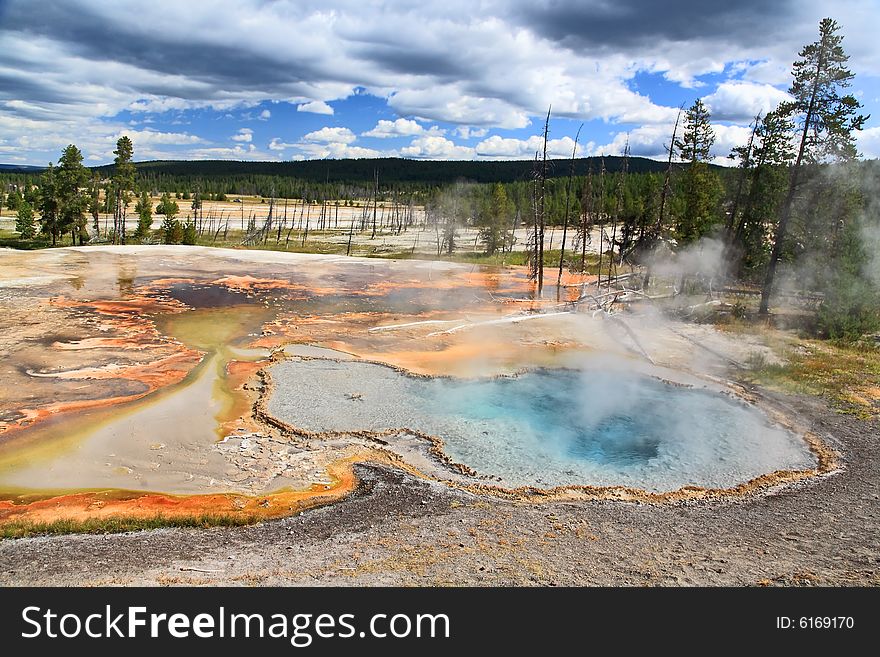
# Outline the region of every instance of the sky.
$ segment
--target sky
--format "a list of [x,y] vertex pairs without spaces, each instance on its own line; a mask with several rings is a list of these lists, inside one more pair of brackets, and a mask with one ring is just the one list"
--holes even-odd
[[700,98],[711,110],[716,140],[712,152],[716,164],[729,164],[730,149],[747,141],[750,121],[786,98],[792,64],[803,46],[818,39],[818,21],[828,14],[839,22],[854,79],[850,90],[873,116],[856,139],[864,158],[880,158],[880,0],[742,0],[732,1],[640,0],[402,0],[394,3],[365,0],[154,0],[150,2],[86,0],[0,0],[0,163],[43,165],[56,160],[67,143],[76,143],[89,166],[112,162],[116,139],[125,134],[133,139],[136,161],[163,159],[285,160],[387,157],[447,160],[532,159],[540,146],[544,117],[551,108],[549,156],[568,158],[576,147],[578,156],[621,154],[627,142],[633,155],[663,159],[678,109]]

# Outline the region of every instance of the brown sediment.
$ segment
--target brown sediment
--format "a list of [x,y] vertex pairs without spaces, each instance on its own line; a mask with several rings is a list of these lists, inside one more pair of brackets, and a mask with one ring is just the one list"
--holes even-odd
[[316,289],[310,286],[295,284],[285,280],[270,278],[260,278],[249,275],[229,275],[212,281],[211,284],[224,286],[229,289],[248,292],[276,290],[284,290],[285,292],[300,291],[312,294],[325,294],[337,292],[332,288],[322,288]]
[[[427,375],[444,375],[453,374],[461,376],[480,374],[487,369],[507,371],[521,369],[524,346],[515,343],[494,341],[485,343],[469,341],[455,343],[439,343],[432,349],[418,349],[369,352],[368,359],[384,364],[390,364],[410,372]],[[543,348],[541,353],[531,352],[533,366],[559,365],[559,353],[565,347],[554,343],[535,346]]]
[[147,388],[141,392],[129,395],[86,400],[53,402],[31,408],[17,409],[21,416],[12,422],[0,423],[0,444],[11,438],[16,432],[32,427],[45,420],[59,417],[64,414],[109,407],[138,400],[162,388],[182,381],[187,375],[200,361],[202,357],[200,353],[189,350],[172,355],[155,362],[108,371],[102,376],[89,376],[84,378],[130,379],[145,384]]
[[26,498],[0,500],[0,525],[7,523],[21,523],[46,524],[59,520],[79,521],[93,519],[125,518],[148,519],[159,517],[170,519],[211,515],[260,520],[286,516],[306,509],[340,500],[354,489],[357,483],[351,463],[384,458],[371,454],[361,454],[334,462],[327,469],[331,484],[316,484],[305,490],[284,491],[258,496],[231,494],[217,494],[178,496],[158,493],[139,493],[114,490],[72,493],[31,501]]
[[314,288],[310,286],[298,284],[284,279],[270,278],[261,278],[250,275],[228,275],[218,278],[170,277],[154,279],[142,287],[142,291],[152,294],[167,294],[168,290],[175,285],[192,285],[197,286],[217,285],[236,292],[249,293],[266,292],[274,290],[282,290],[288,293],[293,292],[299,292],[313,294],[331,294],[339,291],[332,288]]
[[529,281],[525,272],[525,268],[517,268],[503,272],[482,270],[478,271],[464,271],[444,272],[444,275],[436,277],[383,280],[371,284],[364,290],[364,294],[371,296],[383,296],[404,289],[424,289],[445,290],[469,288],[485,289],[494,293],[534,293],[535,286],[534,282]]
[[137,296],[133,298],[114,300],[82,300],[72,299],[62,296],[57,296],[50,300],[51,305],[61,308],[88,309],[98,313],[114,317],[138,315],[180,312],[188,310],[186,305],[174,300],[160,299],[148,296]]
[[222,435],[229,435],[234,429],[243,429],[247,431],[258,431],[262,428],[251,412],[260,392],[249,384],[259,370],[266,366],[268,360],[264,359],[256,361],[230,361],[226,366],[227,385],[233,393],[233,406],[225,415],[226,419],[220,424]]
[[112,362],[63,371],[27,372],[32,377],[71,380],[127,380],[141,384],[143,389],[133,394],[85,400],[47,400],[34,404],[29,400],[21,399],[18,411],[20,415],[14,422],[0,423],[0,438],[4,443],[13,434],[50,418],[55,418],[62,414],[111,406],[139,399],[161,388],[181,381],[201,359],[203,354],[161,335],[150,315],[179,313],[187,310],[186,306],[175,301],[160,300],[143,296],[122,300],[77,300],[59,296],[51,299],[48,305],[72,311],[86,311],[102,317],[101,329],[110,332],[109,336],[89,337],[68,342],[53,342],[50,348],[62,351],[116,350],[124,353],[135,351],[151,354],[153,359],[121,365]]

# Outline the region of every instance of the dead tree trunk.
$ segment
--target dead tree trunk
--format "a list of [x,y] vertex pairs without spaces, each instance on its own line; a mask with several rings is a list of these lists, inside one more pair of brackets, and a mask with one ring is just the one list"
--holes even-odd
[[579,134],[583,124],[582,123],[577,132],[570,162],[570,167],[569,174],[566,186],[566,195],[563,232],[557,279],[557,296],[559,298],[564,258],[569,219],[571,185],[573,179],[577,146],[579,138]]
[[539,213],[540,225],[537,248],[538,252],[538,265],[537,278],[538,282],[537,291],[539,298],[542,294],[543,290],[544,264],[544,249],[545,213],[545,201],[547,166],[547,146],[549,130],[549,122],[552,106],[548,110],[544,126],[542,163],[540,173],[540,198]]

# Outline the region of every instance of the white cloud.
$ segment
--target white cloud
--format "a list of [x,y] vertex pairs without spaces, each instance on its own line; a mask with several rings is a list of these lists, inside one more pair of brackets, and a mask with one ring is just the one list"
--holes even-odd
[[474,128],[470,126],[458,126],[453,132],[462,139],[483,138],[488,134],[489,130],[486,128]]
[[260,121],[261,120],[267,120],[272,117],[271,116],[271,111],[267,109],[263,109],[265,110],[262,110],[259,116]]
[[747,143],[751,132],[750,128],[746,126],[711,124],[715,135],[715,141],[711,153],[716,159],[715,163],[729,166],[731,162],[727,157],[733,148]]
[[[387,120],[379,120],[376,126],[372,129],[364,133],[360,136],[379,138],[387,138],[413,136],[424,134],[426,132],[425,128],[415,121],[403,118],[400,118],[393,121]],[[436,127],[431,129],[439,133],[440,132]]]
[[245,143],[251,143],[253,139],[253,130],[246,128],[241,128],[235,136],[234,134],[231,138],[233,141]]
[[791,98],[788,94],[768,84],[759,84],[751,82],[730,81],[721,83],[713,93],[706,96],[702,99],[709,109],[714,120],[750,122],[759,113],[763,115],[772,110],[780,103]]
[[333,107],[323,101],[311,101],[297,105],[297,112],[305,112],[328,115],[333,115],[334,111]]
[[297,144],[282,142],[280,138],[276,137],[270,141],[268,145],[269,151],[283,151],[297,146]]
[[334,143],[349,144],[355,141],[356,137],[352,131],[345,127],[324,127],[318,130],[308,133],[303,137],[303,141],[307,142],[324,143]]
[[158,145],[179,145],[202,144],[206,141],[198,136],[185,133],[164,132],[152,130],[138,130],[126,129],[121,131],[111,138],[114,142],[124,135],[127,135],[132,141],[140,147]]
[[854,133],[857,147],[865,159],[876,159],[880,158],[880,127],[871,127]]
[[605,155],[622,155],[628,143],[631,155],[656,159],[665,159],[668,155],[666,148],[670,141],[673,128],[673,123],[667,125],[656,124],[658,125],[641,126],[628,132],[619,132],[614,135],[611,141],[605,144],[595,145],[589,150],[589,154],[594,156]]
[[429,135],[415,138],[407,147],[402,148],[400,152],[402,156],[411,158],[439,160],[470,160],[475,158],[475,149],[457,145],[453,141],[441,136]]
[[[393,155],[372,149],[357,146],[353,146],[339,142],[332,143],[305,143],[297,145],[302,154],[310,158],[325,159],[344,159],[373,158]],[[293,159],[298,159],[295,155]]]
[[[668,146],[672,136],[673,124],[642,126],[631,131],[616,133],[611,142],[589,148],[587,154],[593,155],[623,155],[625,146],[629,143],[630,155],[663,160],[668,158]],[[731,162],[727,157],[733,147],[746,143],[750,134],[750,128],[744,126],[712,124],[715,140],[711,153],[713,163],[730,167]],[[681,133],[681,126],[679,126],[679,137]]]
[[192,159],[212,159],[235,160],[247,160],[262,161],[278,158],[257,149],[253,143],[246,146],[242,144],[238,144],[232,148],[224,147],[209,147],[190,150],[185,154]]
[[[518,159],[534,157],[536,152],[543,152],[543,137],[535,135],[526,139],[504,138],[494,135],[476,145],[475,150],[476,154],[482,157],[493,157]],[[557,158],[570,158],[575,145],[573,139],[567,136],[560,139],[548,139],[547,146],[548,157]],[[579,144],[577,153],[582,154],[583,146]]]

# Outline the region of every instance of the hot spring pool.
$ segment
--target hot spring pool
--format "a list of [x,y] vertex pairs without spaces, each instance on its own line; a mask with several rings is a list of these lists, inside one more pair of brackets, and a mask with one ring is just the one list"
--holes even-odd
[[500,485],[551,487],[563,485],[629,486],[662,493],[690,485],[726,489],[775,470],[815,468],[816,461],[803,439],[769,422],[760,410],[721,393],[667,384],[651,377],[616,370],[537,370],[511,378],[457,379],[411,377],[375,363],[316,360],[281,362],[270,369],[276,387],[267,407],[270,413],[292,425],[312,431],[344,431],[406,428],[441,437],[449,457],[484,474],[500,477]]

